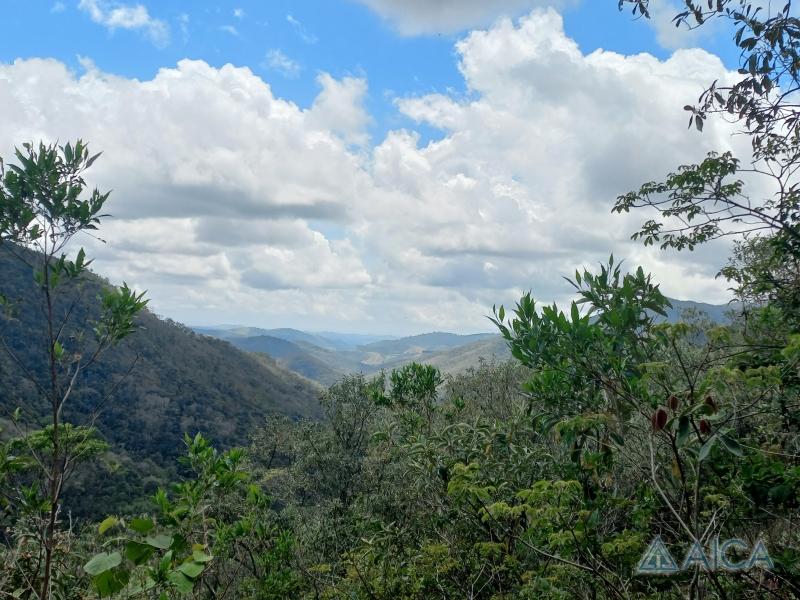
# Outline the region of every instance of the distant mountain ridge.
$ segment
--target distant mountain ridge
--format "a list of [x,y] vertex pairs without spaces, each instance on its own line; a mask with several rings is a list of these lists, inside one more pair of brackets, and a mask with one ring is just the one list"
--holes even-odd
[[244,351],[265,354],[269,356],[283,367],[300,374],[324,385],[329,385],[335,382],[341,375],[348,365],[341,365],[341,370],[332,366],[334,353],[325,348],[321,348],[305,342],[293,342],[282,338],[265,335],[256,336],[229,340],[231,344]]
[[222,325],[212,327],[200,326],[191,328],[196,332],[223,339],[234,339],[261,336],[269,336],[291,342],[302,342],[316,346],[320,348],[332,350],[346,350],[355,349],[363,345],[376,342],[397,339],[391,336],[327,332],[308,332],[290,328],[264,329],[260,328],[234,325]]
[[696,312],[704,313],[711,321],[719,323],[724,323],[729,321],[728,313],[741,308],[740,304],[736,302],[720,305],[684,300],[670,299],[673,308],[667,310],[667,321],[672,322],[677,322],[683,313],[695,311]]
[[361,351],[376,352],[383,354],[392,355],[410,354],[428,352],[437,352],[466,345],[496,335],[489,333],[462,335],[444,332],[432,332],[423,334],[390,340],[383,340],[360,346]]
[[197,327],[194,331],[227,341],[241,350],[267,355],[283,367],[326,386],[333,383],[345,374],[355,372],[376,373],[383,369],[389,370],[413,360],[422,361],[436,360],[438,355],[495,336],[491,334],[458,335],[444,332],[435,332],[400,338],[387,338],[378,336],[357,334],[315,333],[286,328],[271,329],[251,328],[230,325],[215,327]]
[[[512,356],[500,334],[486,333],[462,335],[445,332],[433,332],[404,337],[382,338],[360,343],[366,337],[355,334],[332,334],[310,333],[288,328],[274,329],[244,328],[235,326],[222,326],[217,328],[196,328],[197,332],[224,339],[242,350],[268,355],[281,365],[323,385],[329,385],[346,373],[357,372],[369,374],[392,369],[414,361],[435,365],[445,372],[458,373],[478,364],[482,360],[507,360]],[[667,321],[676,323],[686,311],[705,313],[712,321],[721,323],[727,320],[726,313],[736,306],[716,305],[685,300],[671,300],[672,306],[667,312]],[[331,336],[339,336],[339,340],[348,339],[348,343],[333,343]]]

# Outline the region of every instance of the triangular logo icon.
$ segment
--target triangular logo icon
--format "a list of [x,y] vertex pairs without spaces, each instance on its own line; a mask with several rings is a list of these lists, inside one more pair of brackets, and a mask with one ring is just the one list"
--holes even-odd
[[650,544],[647,550],[642,557],[638,565],[637,570],[637,574],[665,575],[675,573],[679,571],[679,567],[669,552],[660,535],[656,535]]

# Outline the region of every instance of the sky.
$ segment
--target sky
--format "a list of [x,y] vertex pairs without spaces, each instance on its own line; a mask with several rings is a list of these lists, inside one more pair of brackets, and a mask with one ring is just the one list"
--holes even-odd
[[112,281],[147,290],[153,312],[192,325],[228,324],[397,335],[443,330],[466,333],[492,330],[486,317],[494,304],[510,306],[528,289],[542,302],[568,302],[572,290],[563,277],[615,255],[632,268],[642,264],[670,297],[720,303],[730,299],[725,282],[714,277],[728,256],[728,243],[714,243],[690,253],[664,252],[629,241],[645,214],[611,215],[614,198],[714,150],[747,154],[746,142],[724,123],[708,123],[703,133],[688,129],[685,110],[712,80],[733,81],[738,62],[727,32],[715,26],[689,33],[671,24],[678,0],[653,0],[650,22],[618,11],[617,0],[324,0],[221,1],[1,0],[0,41],[0,154],[8,162],[14,147],[28,141],[62,142],[82,138],[103,155],[86,177],[92,185],[113,190],[99,236],[77,240],[95,260],[94,269]]

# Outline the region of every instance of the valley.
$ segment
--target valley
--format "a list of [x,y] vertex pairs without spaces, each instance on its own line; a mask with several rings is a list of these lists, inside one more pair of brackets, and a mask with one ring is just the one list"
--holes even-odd
[[[343,376],[354,373],[373,374],[394,369],[413,362],[423,363],[437,367],[444,373],[459,374],[484,362],[501,362],[511,359],[511,354],[505,342],[498,333],[482,333],[462,335],[444,332],[433,332],[404,337],[316,332],[308,332],[287,328],[269,329],[232,325],[223,325],[212,327],[192,327],[196,333],[224,341],[243,351],[268,357],[280,366],[326,387],[331,385]],[[685,317],[702,317],[718,323],[725,323],[730,306],[671,299],[672,306],[667,311],[667,316],[657,318],[674,323]]]

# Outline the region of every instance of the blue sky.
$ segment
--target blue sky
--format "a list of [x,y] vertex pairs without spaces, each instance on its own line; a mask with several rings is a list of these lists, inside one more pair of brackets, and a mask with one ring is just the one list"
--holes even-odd
[[512,304],[528,288],[543,301],[567,302],[572,292],[561,276],[615,254],[654,273],[668,296],[712,302],[727,301],[726,283],[714,278],[728,251],[723,243],[687,255],[665,254],[629,241],[641,215],[611,216],[613,198],[711,150],[749,151],[725,123],[709,123],[702,134],[686,128],[684,105],[693,102],[710,81],[735,78],[736,59],[725,31],[715,26],[698,33],[676,32],[669,22],[679,0],[653,0],[653,21],[637,21],[618,11],[616,0],[287,0],[220,2],[164,0],[5,0],[0,37],[0,157],[24,141],[84,138],[105,155],[92,169],[91,183],[114,191],[101,235],[108,243],[82,240],[99,273],[147,291],[155,312],[191,324],[240,323],[245,325],[370,333],[410,334],[433,330],[486,331],[492,304]]
[[[400,33],[390,20],[354,0],[287,0],[218,2],[175,0],[160,0],[145,6],[151,18],[165,24],[168,38],[154,42],[143,29],[108,28],[92,20],[88,11],[75,0],[5,0],[11,5],[0,22],[0,62],[10,62],[18,58],[53,57],[80,71],[79,56],[90,59],[104,72],[140,79],[151,79],[161,67],[172,67],[182,58],[201,59],[217,67],[228,63],[247,67],[270,82],[277,94],[307,108],[320,90],[315,77],[321,70],[339,78],[348,75],[363,76],[369,79],[370,92],[366,100],[372,119],[371,134],[378,139],[389,129],[408,126],[408,120],[394,108],[393,99],[408,95],[451,91],[467,93],[452,46],[469,29],[414,35]],[[586,54],[600,48],[627,54],[646,52],[665,59],[673,49],[660,45],[654,28],[618,9],[616,0],[585,0],[568,3],[562,11],[566,32]],[[729,67],[735,66],[736,56],[722,35],[702,37],[699,44],[723,58]],[[269,65],[269,57],[279,53],[297,66],[297,71],[286,73]],[[123,3],[101,2],[97,5],[108,10]],[[524,7],[510,12],[514,15],[525,13]]]

